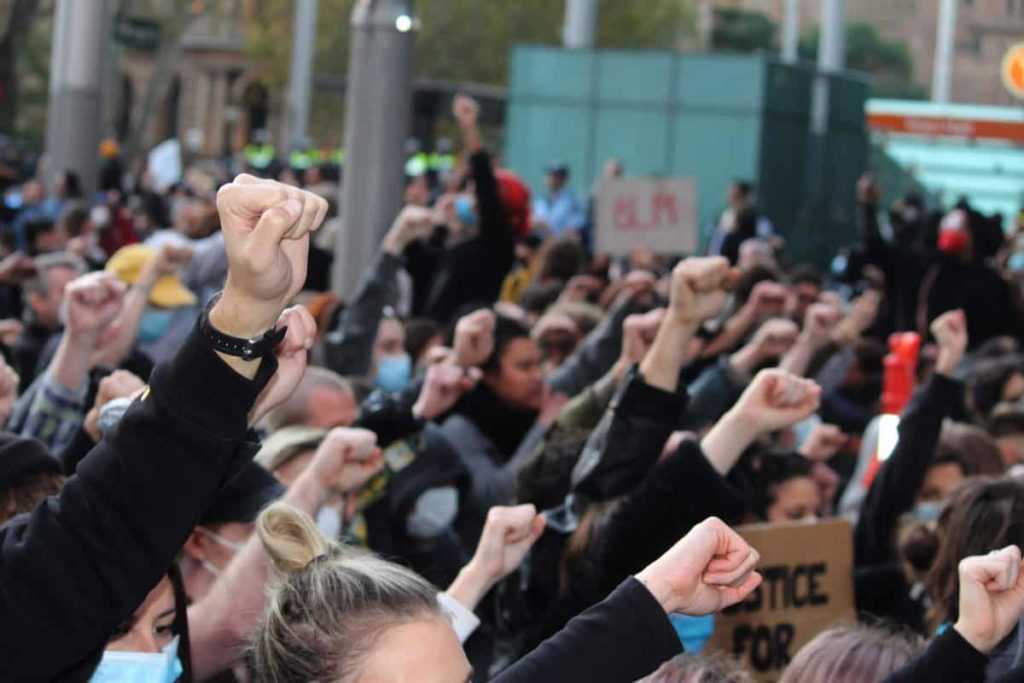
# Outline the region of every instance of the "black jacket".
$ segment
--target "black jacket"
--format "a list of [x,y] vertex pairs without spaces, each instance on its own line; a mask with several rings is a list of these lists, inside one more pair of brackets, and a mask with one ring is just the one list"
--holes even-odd
[[479,232],[477,236],[450,249],[418,243],[413,244],[406,252],[408,270],[414,281],[417,314],[445,323],[453,319],[460,308],[471,303],[489,305],[498,299],[503,280],[515,263],[515,236],[506,218],[489,154],[484,150],[470,156],[470,168],[475,187]]
[[653,672],[663,663],[681,652],[681,644],[662,608],[645,587],[635,579],[629,579],[605,600],[574,619],[560,632],[495,678],[492,683],[564,683],[568,682],[605,683],[631,683]]
[[936,373],[914,396],[901,417],[899,428],[899,440],[893,452],[879,471],[863,504],[854,535],[855,588],[858,610],[882,617],[893,618],[920,630],[923,626],[923,616],[919,607],[908,598],[910,589],[904,578],[895,544],[895,535],[900,517],[912,510],[936,451],[943,420],[949,416],[963,395],[963,385],[958,381]]
[[265,359],[255,380],[247,380],[225,365],[195,329],[172,361],[155,369],[149,389],[126,414],[116,431],[93,449],[57,496],[49,499],[31,513],[14,518],[0,528],[0,681],[88,681],[111,633],[136,610],[151,589],[161,580],[182,545],[224,484],[255,454],[255,445],[246,442],[248,414],[257,397],[277,368],[275,359]]
[[946,632],[933,640],[922,654],[902,669],[886,678],[883,683],[917,683],[921,682],[936,683],[980,683],[985,681],[985,671],[989,658],[975,650],[954,628],[949,628]]

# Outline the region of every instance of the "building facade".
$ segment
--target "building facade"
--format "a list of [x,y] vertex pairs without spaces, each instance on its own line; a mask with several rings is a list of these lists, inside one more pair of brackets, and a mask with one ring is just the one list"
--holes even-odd
[[[1007,92],[1002,83],[1000,69],[1003,57],[1009,47],[1024,40],[1024,0],[959,0],[951,97],[954,102],[1015,106],[1022,104]],[[930,90],[933,67],[939,0],[845,0],[847,22],[862,22],[874,25],[884,37],[907,44],[912,56],[915,82]],[[763,12],[781,24],[786,0],[714,0],[717,7],[736,7]],[[806,31],[819,22],[821,0],[800,0],[801,32]]]

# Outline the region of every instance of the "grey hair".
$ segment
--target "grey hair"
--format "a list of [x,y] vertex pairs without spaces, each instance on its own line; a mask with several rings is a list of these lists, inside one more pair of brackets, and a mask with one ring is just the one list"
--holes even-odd
[[654,673],[636,683],[753,683],[753,677],[745,671],[737,660],[720,653],[695,655],[683,654],[668,661]]
[[35,275],[23,284],[23,290],[26,296],[31,292],[42,296],[48,295],[49,285],[46,276],[48,271],[57,268],[67,268],[72,270],[79,276],[86,273],[87,267],[84,261],[76,255],[65,252],[56,252],[58,253],[45,254],[33,259],[36,271]]
[[307,406],[310,394],[313,389],[324,386],[336,389],[354,396],[355,394],[351,384],[344,377],[326,368],[310,365],[306,370],[299,384],[287,400],[275,409],[266,417],[268,430],[275,431],[287,426],[305,424],[307,416]]
[[271,588],[265,612],[252,641],[250,654],[256,681],[268,683],[305,683],[311,681],[335,681],[343,683],[353,680],[377,638],[389,627],[425,619],[443,619],[435,588],[410,570],[384,560],[368,552],[344,546],[324,538],[308,515],[284,503],[275,503],[262,512],[256,523],[256,530],[281,579]]
[[902,668],[918,655],[925,643],[921,637],[908,631],[877,626],[850,625],[835,627],[821,633],[799,650],[781,677],[780,683],[860,683],[864,681],[881,681]]

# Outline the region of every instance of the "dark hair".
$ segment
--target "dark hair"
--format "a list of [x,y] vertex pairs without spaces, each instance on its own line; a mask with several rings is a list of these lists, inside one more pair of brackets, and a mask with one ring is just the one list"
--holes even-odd
[[63,211],[59,219],[59,225],[68,237],[72,238],[81,236],[85,225],[89,218],[89,211],[80,205],[74,205]]
[[943,427],[937,447],[933,465],[952,463],[960,465],[965,476],[1000,476],[1005,469],[998,445],[990,435],[980,428],[962,423],[949,423]]
[[27,221],[24,225],[26,243],[31,246],[29,246],[30,255],[35,255],[36,243],[40,236],[53,232],[56,226],[52,220],[42,218],[34,220]]
[[491,354],[481,367],[484,372],[493,372],[500,369],[500,360],[509,344],[519,338],[530,338],[530,330],[518,321],[502,315],[497,315],[494,333],[494,347]]
[[812,465],[806,458],[792,451],[778,451],[748,450],[743,456],[738,467],[749,483],[750,492],[750,511],[760,520],[767,519],[768,510],[776,503],[778,487],[792,479],[811,476]]
[[732,185],[739,193],[744,198],[748,197],[753,192],[753,187],[750,182],[742,179],[733,179]]
[[988,432],[993,438],[998,439],[1008,436],[1024,434],[1024,410],[1014,405],[1004,410],[1000,407],[997,408],[988,424]]
[[958,615],[958,565],[964,558],[984,554],[1011,544],[1024,547],[1024,483],[1013,479],[972,478],[965,482],[954,494],[944,509],[939,520],[940,545],[935,562],[927,578],[927,587],[933,606],[930,616],[933,626],[955,621]]
[[415,363],[421,356],[430,340],[444,332],[440,324],[428,318],[415,318],[408,321],[405,325],[405,349]]
[[993,409],[1002,399],[1002,392],[1008,380],[1015,374],[1024,374],[1024,357],[1017,355],[979,362],[976,366],[968,384],[968,394],[970,406],[979,422],[985,422]]
[[79,199],[83,196],[80,179],[77,173],[71,170],[67,170],[63,172],[64,184],[64,195],[66,199]]
[[534,503],[538,509],[549,509],[561,503],[570,489],[572,472],[590,435],[591,430],[574,427],[563,427],[556,424],[545,438],[543,445],[521,469],[518,476],[518,500],[522,503]]
[[13,516],[32,511],[44,500],[50,496],[57,495],[62,488],[65,478],[61,475],[48,472],[42,472],[28,476],[14,486],[5,490],[0,491],[0,525]]
[[746,303],[756,285],[764,281],[780,282],[779,274],[774,270],[762,265],[756,265],[742,273],[736,285],[734,294],[737,306],[741,306]]
[[539,271],[539,281],[552,279],[560,280],[564,283],[581,272],[585,264],[585,254],[581,245],[573,240],[564,239],[553,243],[542,256],[542,261]]
[[792,284],[810,283],[820,288],[823,286],[824,280],[820,270],[816,267],[810,264],[797,264],[790,269],[788,273],[788,281]]
[[552,305],[557,301],[563,288],[563,282],[552,282],[545,284],[536,283],[529,286],[525,291],[521,299],[520,304],[525,311],[529,313],[542,314]]

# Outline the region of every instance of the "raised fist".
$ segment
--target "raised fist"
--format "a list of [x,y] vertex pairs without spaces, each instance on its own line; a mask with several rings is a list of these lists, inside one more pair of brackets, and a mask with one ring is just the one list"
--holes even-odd
[[383,467],[383,459],[381,451],[377,444],[377,435],[370,430],[351,428],[335,428],[328,433],[316,451],[310,466],[323,490],[345,495],[356,492],[372,478]]
[[494,348],[494,333],[496,322],[496,315],[488,309],[480,309],[459,319],[456,326],[453,346],[457,365],[465,367],[477,367],[483,364],[490,356]]
[[413,407],[413,414],[417,419],[432,420],[442,415],[452,408],[462,395],[471,390],[482,377],[481,371],[475,367],[466,368],[460,365],[447,363],[438,363],[430,366],[427,371],[423,387],[417,400]]
[[64,314],[68,332],[72,337],[86,339],[95,344],[101,333],[120,313],[123,303],[125,291],[125,285],[113,275],[105,272],[96,272],[84,275],[71,282],[65,291]]
[[649,351],[666,314],[665,308],[658,308],[643,314],[633,314],[628,316],[623,323],[622,358],[628,366],[640,363]]
[[966,317],[962,310],[954,310],[941,315],[932,323],[931,330],[939,346],[939,355],[935,371],[948,376],[954,372],[962,359],[969,342]]
[[697,616],[713,613],[740,602],[761,583],[761,576],[754,570],[760,558],[758,553],[738,534],[717,518],[709,518],[695,527],[660,558],[635,577],[645,585],[668,613],[680,613]]
[[755,348],[759,361],[779,358],[789,351],[796,342],[799,334],[799,330],[796,324],[789,320],[781,318],[769,319],[759,327],[750,344]]
[[397,256],[401,254],[409,244],[429,236],[437,220],[437,213],[433,210],[416,206],[405,206],[397,216],[383,242],[383,249]]
[[726,301],[726,289],[729,284],[732,274],[728,261],[722,257],[687,258],[673,269],[670,298],[670,311],[675,318],[688,324],[697,325],[719,313]]
[[453,114],[460,126],[465,127],[475,125],[477,122],[479,114],[479,105],[475,99],[463,94],[457,94],[453,101]]
[[782,370],[762,370],[754,379],[730,412],[740,417],[742,422],[752,426],[761,434],[773,432],[790,426],[808,417],[816,411],[820,401],[821,389],[815,382],[798,377]]
[[[313,194],[275,181],[263,180],[244,174],[219,189],[217,201],[228,259],[229,269],[223,300],[223,314],[212,322],[223,332],[237,336],[250,337],[263,333],[272,327],[286,304],[300,291],[305,282],[310,232],[320,227],[327,211],[327,201]],[[233,329],[221,329],[222,324]]]

